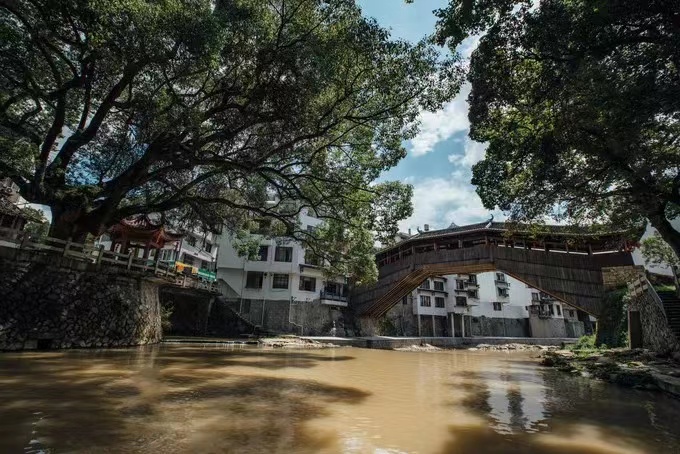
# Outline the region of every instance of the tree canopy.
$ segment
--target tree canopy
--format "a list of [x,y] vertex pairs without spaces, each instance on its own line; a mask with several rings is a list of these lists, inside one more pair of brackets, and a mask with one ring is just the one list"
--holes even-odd
[[472,57],[468,77],[472,87],[470,97],[470,138],[488,144],[485,159],[473,167],[473,181],[486,208],[500,207],[518,220],[533,220],[548,216],[576,224],[601,222],[618,227],[638,227],[649,221],[679,255],[680,235],[667,220],[678,215],[680,200],[680,8],[675,0],[543,0],[539,2],[502,0],[452,0],[447,8],[438,11],[437,41],[454,48],[468,36],[483,34]]
[[454,60],[444,58],[429,44],[395,40],[373,20],[364,18],[353,0],[26,0],[1,0],[0,5],[0,174],[13,178],[28,201],[50,206],[53,214],[52,235],[80,237],[88,233],[98,235],[123,218],[159,212],[167,224],[193,222],[213,231],[247,229],[255,217],[261,226],[273,220],[289,235],[307,238],[295,223],[303,208],[328,222],[328,238],[346,241],[340,251],[351,251],[359,237],[364,248],[366,232],[376,232],[380,240],[394,236],[397,221],[411,213],[410,187],[391,182],[373,183],[383,171],[395,165],[405,154],[403,143],[417,132],[417,116],[422,109],[436,109],[457,93],[462,78]]

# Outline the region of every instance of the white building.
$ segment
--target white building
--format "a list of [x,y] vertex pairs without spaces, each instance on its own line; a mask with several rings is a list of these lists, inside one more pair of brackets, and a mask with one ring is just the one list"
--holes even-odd
[[489,272],[477,274],[451,275],[427,279],[403,301],[404,305],[409,303],[416,318],[415,330],[418,336],[450,336],[463,337],[476,336],[521,337],[577,337],[583,334],[583,324],[579,322],[577,310],[524,283],[501,272]]
[[[318,260],[299,243],[288,238],[277,238],[271,239],[261,236],[258,256],[254,261],[239,255],[235,246],[235,238],[228,232],[218,239],[219,249],[216,270],[219,291],[233,304],[233,308],[243,316],[264,329],[310,334],[314,332],[326,334],[333,322],[340,320],[339,308],[347,306],[347,286],[344,278],[330,279],[326,278]],[[299,219],[302,228],[312,230],[323,222],[319,219],[302,212]]]

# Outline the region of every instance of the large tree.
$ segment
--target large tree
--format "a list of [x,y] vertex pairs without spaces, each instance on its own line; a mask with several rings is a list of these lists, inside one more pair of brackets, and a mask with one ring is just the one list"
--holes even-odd
[[604,222],[618,227],[639,226],[648,220],[680,256],[680,234],[668,221],[677,216],[680,205],[680,13],[677,0],[543,0],[539,2],[502,0],[451,0],[449,7],[439,11],[438,43],[455,47],[469,36],[482,34],[477,50],[473,53],[468,78],[472,86],[470,97],[470,137],[488,144],[485,159],[473,167],[473,181],[486,208],[502,208],[521,220],[536,220],[548,215],[574,223]]
[[263,225],[274,219],[289,234],[304,236],[295,222],[300,211],[306,208],[331,223],[378,233],[382,239],[394,234],[396,221],[410,212],[410,188],[394,183],[372,184],[383,171],[395,165],[406,154],[402,143],[416,133],[418,113],[423,109],[435,109],[457,92],[460,81],[457,67],[425,42],[414,44],[390,39],[388,32],[363,16],[353,0],[0,0],[0,174],[12,177],[27,200],[51,206],[53,217],[52,236],[81,238],[88,233],[98,235],[115,222],[134,215],[161,213],[165,222],[194,220],[208,229],[248,229],[254,216]]

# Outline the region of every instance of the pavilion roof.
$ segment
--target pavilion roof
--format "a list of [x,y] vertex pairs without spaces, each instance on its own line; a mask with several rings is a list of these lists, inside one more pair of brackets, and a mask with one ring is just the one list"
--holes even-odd
[[496,236],[501,234],[510,238],[520,238],[555,239],[559,240],[576,239],[597,243],[605,242],[626,237],[632,237],[639,238],[639,236],[629,230],[607,230],[602,226],[596,225],[588,227],[577,227],[565,225],[533,225],[510,222],[495,222],[491,219],[487,221],[463,226],[458,226],[454,224],[447,228],[435,230],[422,231],[394,245],[379,251],[380,254],[413,243],[418,243],[424,240],[432,240],[440,238],[461,238],[477,234],[486,234]]
[[139,217],[130,218],[122,220],[118,223],[109,228],[109,233],[112,237],[116,238],[124,236],[129,239],[147,242],[150,241],[155,244],[162,244],[166,242],[179,241],[184,235],[168,231],[162,224],[157,224],[153,222],[146,216],[137,216]]

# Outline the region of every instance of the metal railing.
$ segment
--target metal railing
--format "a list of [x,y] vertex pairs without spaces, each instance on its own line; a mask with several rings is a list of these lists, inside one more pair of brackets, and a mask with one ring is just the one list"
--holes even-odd
[[25,231],[0,227],[0,246],[13,248],[21,250],[43,252],[91,264],[98,268],[104,265],[119,267],[131,271],[153,274],[162,277],[166,277],[177,285],[185,287],[205,289],[213,291],[216,289],[215,282],[207,282],[185,274],[177,272],[174,263],[165,263],[161,261],[136,256],[133,250],[126,254],[105,250],[104,245],[96,246],[46,236],[38,236]]
[[320,298],[323,299],[330,300],[334,301],[347,302],[348,299],[347,296],[337,295],[339,294],[322,291],[320,293]]

